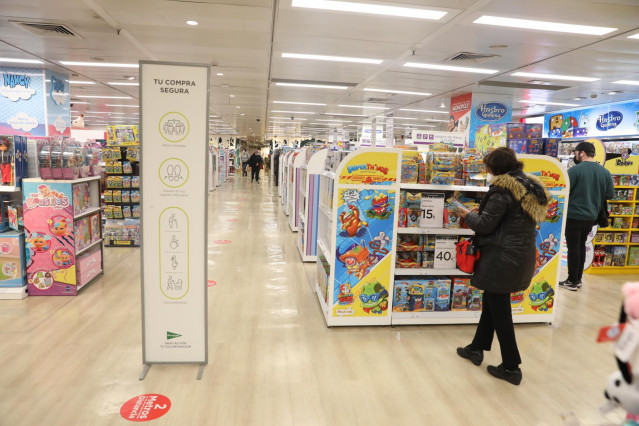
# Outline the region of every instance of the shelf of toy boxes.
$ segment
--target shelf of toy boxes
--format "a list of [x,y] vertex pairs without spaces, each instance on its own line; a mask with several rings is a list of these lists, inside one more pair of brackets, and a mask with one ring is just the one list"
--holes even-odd
[[102,149],[102,158],[105,163],[105,188],[103,193],[105,222],[103,231],[104,237],[104,244],[109,247],[140,247],[140,220],[141,216],[140,195],[140,175],[139,171],[140,151],[139,144],[130,144],[125,146],[108,146]]
[[606,228],[594,227],[587,245],[587,264],[591,258],[590,266],[583,272],[593,274],[639,273],[639,176],[639,139],[635,137],[629,137],[589,138],[575,138],[563,140],[560,146],[560,157],[563,156],[568,165],[572,165],[573,149],[580,141],[587,141],[594,144],[596,153],[595,160],[601,164],[611,173],[615,189],[615,194],[612,200],[608,200],[608,206],[610,217],[610,226]]
[[26,241],[26,249],[28,253],[27,276],[29,296],[76,295],[103,275],[103,241],[101,232],[102,212],[100,188],[100,176],[70,180],[46,180],[39,178],[23,179],[24,194],[23,199],[24,225],[27,236]]
[[308,160],[305,165],[300,168],[299,201],[300,210],[299,219],[300,228],[298,233],[297,244],[298,249],[303,262],[316,262],[317,258],[317,232],[319,208],[319,185],[320,179],[319,175],[324,169],[328,150],[322,147],[313,147],[307,155]]
[[[320,206],[318,218],[318,247],[316,293],[328,326],[477,323],[481,312],[480,292],[469,287],[469,276],[455,268],[454,245],[460,237],[472,235],[472,231],[464,228],[454,216],[446,201],[457,192],[461,193],[460,201],[471,207],[477,207],[479,199],[489,188],[478,186],[435,184],[401,183],[401,171],[419,177],[420,163],[414,161],[417,152],[392,149],[360,149],[349,155],[335,167],[332,151],[327,159],[327,170],[320,175]],[[554,317],[554,293],[557,289],[561,241],[553,236],[563,236],[564,218],[563,213],[568,193],[568,183],[565,169],[553,158],[536,155],[521,155],[526,172],[537,174],[547,184],[553,196],[553,207],[549,212],[549,221],[540,224],[537,240],[539,253],[536,272],[529,289],[511,296],[515,322],[551,322]],[[406,205],[416,209],[411,227],[400,227],[408,214]],[[410,251],[425,253],[424,248],[430,255],[419,261]],[[546,298],[537,302],[537,296],[545,292]],[[411,203],[405,204],[410,192]],[[405,173],[404,181],[411,180]]]
[[28,295],[28,287],[26,281],[26,271],[22,214],[22,181],[27,175],[27,138],[22,136],[0,135],[0,144],[7,147],[1,156],[7,161],[0,161],[7,169],[3,174],[2,184],[0,188],[0,245],[2,249],[0,255],[0,299],[25,299]]
[[302,166],[305,166],[307,159],[307,153],[310,148],[302,148],[293,159],[288,169],[287,187],[288,201],[287,210],[289,214],[288,220],[291,231],[296,232],[299,230],[300,222],[300,206],[300,202],[302,199],[300,195]]

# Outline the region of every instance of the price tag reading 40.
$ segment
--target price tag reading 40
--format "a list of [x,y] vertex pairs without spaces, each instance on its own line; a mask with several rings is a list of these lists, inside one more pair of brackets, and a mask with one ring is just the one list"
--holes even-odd
[[444,204],[445,194],[441,193],[426,193],[422,195],[420,207],[421,211],[420,227],[425,228],[442,228],[443,224]]
[[434,266],[435,269],[452,269],[456,268],[456,247],[457,237],[451,237],[437,236],[435,243]]

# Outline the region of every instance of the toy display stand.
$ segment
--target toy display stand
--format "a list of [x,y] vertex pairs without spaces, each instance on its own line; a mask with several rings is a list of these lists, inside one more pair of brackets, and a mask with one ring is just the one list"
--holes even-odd
[[[468,229],[433,228],[427,227],[399,228],[397,216],[401,189],[426,194],[443,193],[449,196],[456,191],[479,194],[487,192],[488,187],[400,183],[402,150],[363,148],[351,153],[343,159],[335,171],[325,170],[320,175],[320,192],[318,224],[316,292],[327,326],[430,324],[477,324],[481,310],[451,310],[451,290],[441,296],[449,302],[447,310],[437,311],[393,311],[396,296],[394,286],[407,278],[451,281],[469,276],[456,268],[454,244],[450,247],[435,244],[435,258],[440,250],[442,262],[436,262],[433,268],[396,268],[397,244],[398,234],[411,234],[450,237],[470,236],[474,233]],[[537,257],[535,274],[528,289],[512,295],[511,304],[515,323],[552,322],[554,318],[561,260],[560,249],[563,241],[569,185],[566,169],[554,158],[540,155],[520,155],[526,173],[537,175],[545,183],[553,198],[547,221],[539,224],[537,234]],[[544,292],[543,303],[536,303]]]
[[209,148],[209,170],[208,177],[209,193],[216,189],[219,185],[218,160],[218,149],[211,146]]
[[303,262],[315,262],[317,259],[317,231],[319,208],[319,189],[320,179],[319,174],[324,171],[328,149],[322,149],[311,155],[306,164],[300,168],[299,201],[300,210],[299,219],[299,224],[300,228],[298,233],[297,244],[298,249]]
[[290,215],[289,207],[289,199],[292,195],[291,185],[294,174],[293,168],[294,166],[294,159],[298,154],[300,150],[292,150],[285,155],[284,160],[284,167],[282,175],[282,180],[280,181],[280,185],[282,193],[282,203],[284,208],[284,212],[287,216]]
[[0,255],[0,299],[7,299],[20,300],[28,297],[28,287],[26,283],[25,245],[24,232],[13,229],[0,234],[0,246],[2,249]]
[[70,180],[57,180],[27,179],[23,180],[24,220],[28,255],[27,276],[30,296],[74,295],[100,278],[103,273],[103,241],[101,233],[102,213],[100,190],[100,176]]
[[301,169],[306,163],[307,148],[300,150],[294,158],[293,158],[288,170],[289,174],[287,181],[288,188],[287,193],[289,194],[288,199],[289,224],[291,231],[295,232],[299,231],[300,212],[300,181]]
[[[280,197],[280,201],[282,205],[286,206],[285,199],[286,201],[286,194],[287,188],[286,179],[288,167],[287,166],[288,162],[288,158],[291,153],[291,150],[284,150],[280,157],[279,178],[278,193]],[[286,214],[286,207],[284,210]]]

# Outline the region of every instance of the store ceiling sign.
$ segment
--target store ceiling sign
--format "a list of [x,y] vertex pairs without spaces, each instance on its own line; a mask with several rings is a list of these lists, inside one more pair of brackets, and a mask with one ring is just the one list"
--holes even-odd
[[141,158],[142,208],[144,215],[142,230],[142,263],[143,359],[146,366],[158,363],[197,363],[203,366],[208,362],[207,343],[207,198],[208,122],[210,66],[141,61]]
[[565,139],[591,137],[610,137],[639,135],[639,100],[635,100],[609,104],[597,105],[592,107],[555,112],[544,116],[544,137],[560,137]]
[[489,103],[482,103],[478,105],[475,109],[475,115],[477,119],[484,121],[501,121],[508,114],[509,110],[508,106],[502,103],[498,102],[491,102]]
[[463,147],[466,139],[465,135],[462,133],[458,133],[439,131],[434,131],[412,130],[412,138],[413,144],[417,144],[428,145],[440,143],[446,143],[458,146]]

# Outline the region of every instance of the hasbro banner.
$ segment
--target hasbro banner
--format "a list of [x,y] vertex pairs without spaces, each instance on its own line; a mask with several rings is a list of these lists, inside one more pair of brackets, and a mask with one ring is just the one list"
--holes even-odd
[[551,113],[544,116],[544,137],[569,139],[570,138],[599,137],[629,136],[639,134],[639,101],[635,100],[583,108]]
[[475,138],[477,130],[488,124],[507,123],[511,121],[512,113],[512,96],[473,94],[472,99],[472,107],[470,119],[469,139],[468,146],[472,148],[475,146]]

